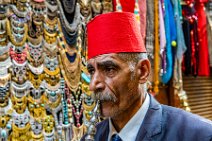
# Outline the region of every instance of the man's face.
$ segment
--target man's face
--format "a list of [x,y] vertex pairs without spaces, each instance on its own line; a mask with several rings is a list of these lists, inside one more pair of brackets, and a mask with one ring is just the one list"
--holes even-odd
[[90,89],[92,92],[93,90],[96,95],[99,100],[100,98],[101,108],[101,114],[105,117],[117,117],[127,112],[131,107],[130,107],[136,99],[138,99],[140,94],[138,91],[139,82],[136,76],[134,75],[133,74],[134,78],[131,77],[134,72],[130,71],[130,69],[128,63],[123,61],[117,54],[104,54],[91,59],[88,62],[88,70],[91,76]]

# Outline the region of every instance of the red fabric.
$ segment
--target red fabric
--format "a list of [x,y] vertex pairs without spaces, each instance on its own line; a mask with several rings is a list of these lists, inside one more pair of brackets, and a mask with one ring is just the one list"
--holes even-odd
[[195,5],[196,13],[197,11],[198,23],[198,29],[199,43],[199,64],[198,75],[204,76],[208,76],[210,75],[209,58],[208,46],[207,31],[207,22],[206,15],[204,9],[204,4],[202,3],[198,3]]
[[[120,3],[122,7],[122,11],[126,12],[130,12],[134,13],[135,1],[136,0],[120,0]],[[115,12],[116,10],[116,0],[113,0],[113,8]]]
[[135,17],[133,13],[127,12],[113,12],[109,13],[103,14],[97,16],[87,24],[88,49],[88,59],[89,59],[102,54],[112,53],[129,52],[146,52],[142,36],[141,35],[139,27]]
[[138,0],[139,8],[140,22],[140,28],[142,37],[145,39],[146,35],[146,0]]
[[209,1],[207,0],[196,0],[196,2],[198,2],[202,3],[203,2],[204,3]]
[[[146,0],[138,0],[139,9],[140,21],[140,30],[143,38],[145,39],[146,35]],[[120,0],[120,3],[122,7],[122,11],[126,12],[130,12],[134,13],[135,4],[135,0]],[[116,11],[116,0],[113,0],[113,10]]]

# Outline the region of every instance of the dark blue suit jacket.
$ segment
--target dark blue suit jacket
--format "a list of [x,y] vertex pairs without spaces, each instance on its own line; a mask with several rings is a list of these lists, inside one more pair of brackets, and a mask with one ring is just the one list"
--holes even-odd
[[[212,122],[196,115],[189,113],[177,108],[172,107],[159,104],[151,95],[150,98],[150,105],[146,115],[142,124],[138,132],[136,139],[136,141],[212,141]],[[97,133],[96,131],[95,141],[107,141],[109,132],[109,123],[108,119],[105,120],[97,124]],[[82,137],[82,141],[85,139],[83,138]]]

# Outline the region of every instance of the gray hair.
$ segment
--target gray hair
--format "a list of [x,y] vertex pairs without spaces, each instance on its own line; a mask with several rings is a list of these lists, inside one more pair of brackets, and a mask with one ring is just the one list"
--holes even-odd
[[[146,53],[118,53],[118,56],[124,61],[128,63],[131,73],[131,80],[133,80],[135,76],[135,70],[134,72],[136,64],[141,60],[146,59],[148,59],[148,54]],[[143,92],[146,92],[147,88],[147,86],[145,82],[144,84],[140,84],[140,87]]]
[[146,59],[148,59],[147,54],[148,53],[118,53],[118,56],[124,61],[128,63],[129,67],[131,72],[133,72],[137,63],[141,60]]

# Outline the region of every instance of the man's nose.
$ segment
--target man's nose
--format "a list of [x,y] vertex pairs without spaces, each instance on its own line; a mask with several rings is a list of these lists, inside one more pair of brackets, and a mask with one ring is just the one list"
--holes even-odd
[[93,76],[92,78],[89,86],[91,91],[99,91],[104,90],[105,87],[104,82],[104,78],[101,73],[96,71]]

